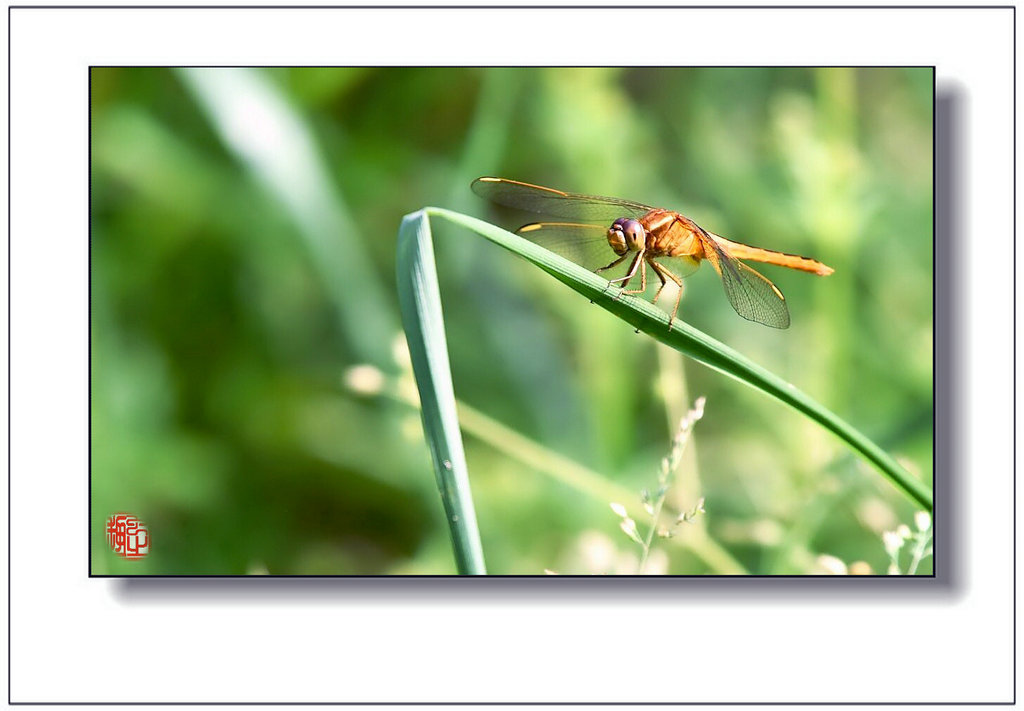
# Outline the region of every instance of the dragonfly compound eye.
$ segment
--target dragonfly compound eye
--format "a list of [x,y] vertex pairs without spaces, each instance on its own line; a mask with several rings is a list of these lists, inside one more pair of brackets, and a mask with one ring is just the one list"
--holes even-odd
[[644,249],[645,245],[645,231],[641,224],[635,219],[628,219],[623,221],[623,227],[628,247],[634,251],[639,251]]
[[608,231],[608,243],[617,254],[622,255],[629,251],[641,251],[645,245],[645,230],[637,220],[628,218],[620,218],[614,222]]

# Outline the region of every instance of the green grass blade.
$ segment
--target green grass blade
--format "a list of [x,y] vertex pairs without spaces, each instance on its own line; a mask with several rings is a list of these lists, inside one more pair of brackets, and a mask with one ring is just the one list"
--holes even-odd
[[429,446],[453,545],[457,568],[460,574],[481,575],[486,573],[457,415],[429,222],[425,212],[421,211],[404,217],[399,233],[397,252],[397,286],[402,318],[421,402],[421,413],[426,440]]
[[[440,217],[470,230],[525,258],[587,298],[621,318],[632,326],[705,365],[776,398],[809,417],[837,436],[867,460],[909,498],[929,512],[932,508],[932,490],[900,466],[891,456],[846,422],[792,385],[723,344],[677,318],[669,329],[668,314],[641,298],[619,294],[619,289],[609,288],[607,280],[521,237],[478,219],[439,208],[426,208],[414,216],[423,221],[423,215]],[[421,397],[425,387],[421,384]]]
[[[362,359],[384,366],[390,362],[390,344],[397,329],[390,295],[377,276],[361,232],[334,183],[313,134],[300,112],[263,72],[246,68],[183,68],[176,71],[186,87],[191,92],[228,149],[246,166],[264,189],[285,208],[294,221],[337,312],[339,329]],[[252,121],[253,106],[261,107],[260,122]],[[277,140],[266,140],[268,132]]]

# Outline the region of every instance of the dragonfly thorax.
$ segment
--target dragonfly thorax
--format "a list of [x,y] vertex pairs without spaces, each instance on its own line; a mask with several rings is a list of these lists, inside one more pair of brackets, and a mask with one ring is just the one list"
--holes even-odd
[[621,256],[630,251],[642,251],[646,245],[646,231],[639,221],[629,218],[620,218],[614,222],[608,231],[607,236],[609,244],[616,254]]

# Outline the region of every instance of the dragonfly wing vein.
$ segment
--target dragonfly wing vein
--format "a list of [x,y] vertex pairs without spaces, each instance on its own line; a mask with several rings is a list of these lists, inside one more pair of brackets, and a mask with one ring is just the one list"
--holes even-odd
[[727,297],[736,312],[745,319],[775,328],[784,329],[790,325],[790,315],[783,295],[771,281],[756,271],[731,256],[711,239],[702,239],[705,255],[720,277]]
[[479,196],[504,206],[557,217],[610,222],[624,216],[638,217],[650,211],[650,207],[637,202],[616,198],[570,193],[512,180],[492,178],[480,178],[473,182],[471,189]]

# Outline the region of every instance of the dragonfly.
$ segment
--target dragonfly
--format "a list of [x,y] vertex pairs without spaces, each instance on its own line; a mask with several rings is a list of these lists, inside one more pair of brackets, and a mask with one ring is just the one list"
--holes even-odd
[[[625,275],[608,281],[620,286],[623,294],[643,294],[647,289],[647,269],[651,270],[660,282],[653,299],[655,304],[669,280],[679,287],[669,321],[670,328],[678,312],[683,286],[682,278],[691,275],[705,259],[710,263],[720,278],[730,304],[741,317],[773,328],[784,329],[790,326],[789,310],[782,292],[768,279],[741,261],[746,260],[775,265],[826,276],[835,270],[814,259],[756,247],[728,240],[704,229],[695,222],[678,212],[619,198],[578,194],[504,178],[482,177],[472,182],[471,189],[479,196],[501,205],[574,221],[568,222],[533,222],[518,228],[518,234],[580,265],[599,273],[627,264]],[[628,285],[639,274],[640,288],[628,289]]]

